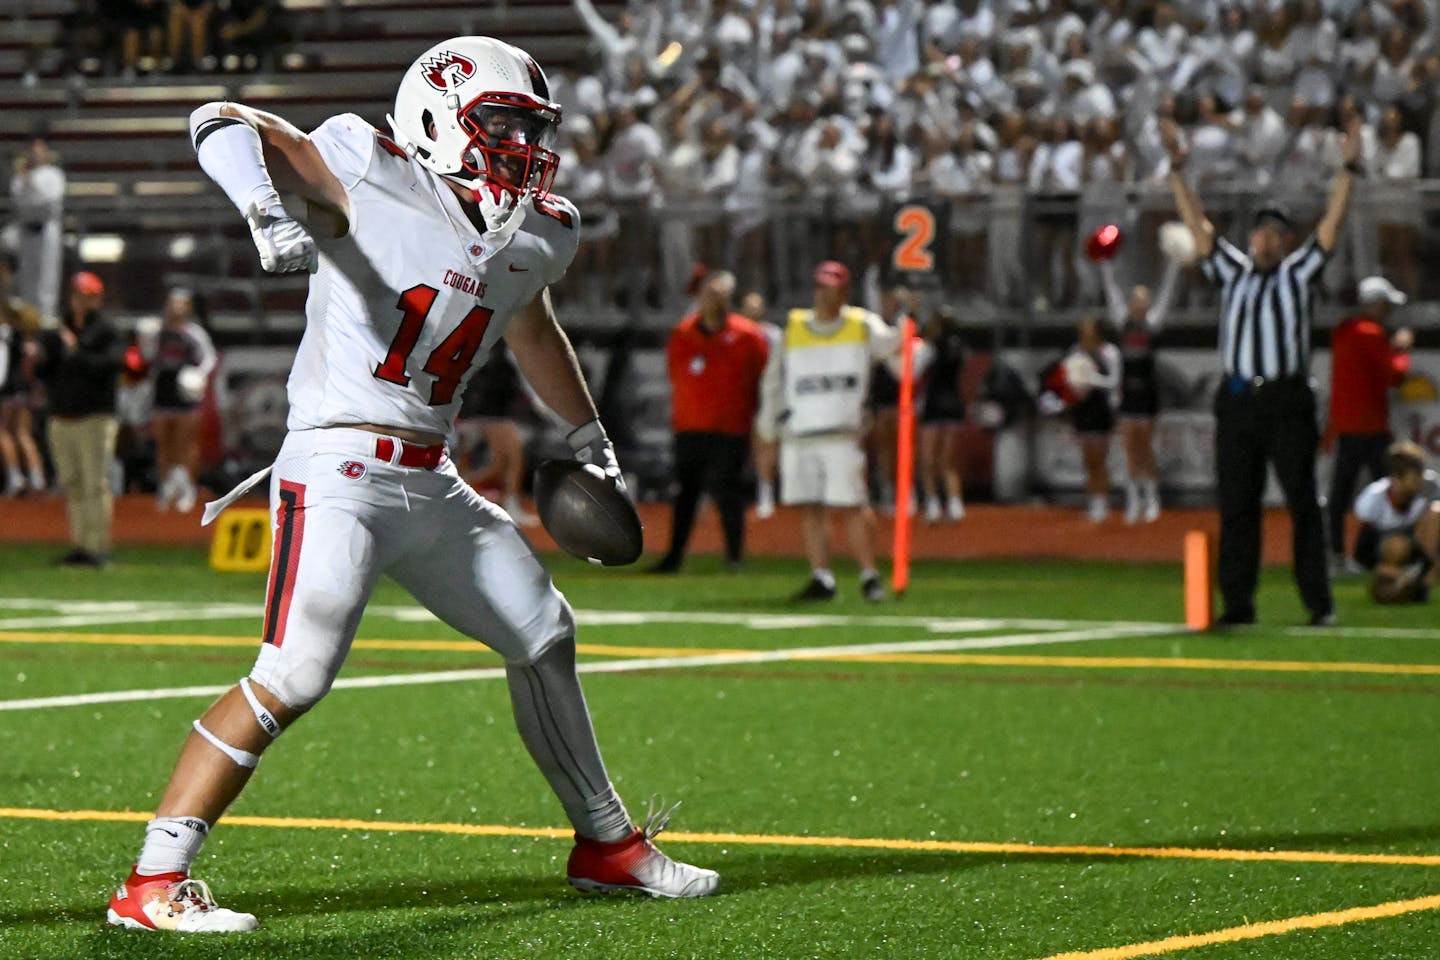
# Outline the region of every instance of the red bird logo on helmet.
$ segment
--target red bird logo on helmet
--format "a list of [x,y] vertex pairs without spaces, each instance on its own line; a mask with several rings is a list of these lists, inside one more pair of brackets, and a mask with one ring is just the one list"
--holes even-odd
[[450,70],[455,70],[459,75],[457,83],[473,76],[476,71],[476,65],[472,60],[459,54],[448,51],[442,51],[422,63],[423,70],[422,75],[427,82],[436,89],[443,91],[448,89],[446,78]]

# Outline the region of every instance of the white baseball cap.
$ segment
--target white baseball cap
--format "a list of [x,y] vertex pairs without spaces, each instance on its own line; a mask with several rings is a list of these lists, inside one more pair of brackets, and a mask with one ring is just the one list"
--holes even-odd
[[1408,298],[1389,281],[1385,278],[1377,275],[1364,278],[1358,283],[1358,300],[1362,303],[1369,303],[1385,300],[1395,306],[1400,306],[1406,304]]

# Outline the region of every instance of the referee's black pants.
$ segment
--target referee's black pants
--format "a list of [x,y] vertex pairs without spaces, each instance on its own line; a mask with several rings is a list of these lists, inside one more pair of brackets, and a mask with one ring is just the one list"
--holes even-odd
[[670,548],[661,566],[678,567],[686,549],[701,495],[708,491],[716,506],[721,520],[727,561],[737,565],[743,558],[744,492],[741,481],[748,450],[748,437],[706,432],[680,432],[675,435],[675,476],[678,486],[674,507]]
[[1392,439],[1389,433],[1372,434],[1338,434],[1328,504],[1330,552],[1337,556],[1345,556],[1345,520],[1356,495],[1355,488],[1361,469],[1368,468],[1371,481],[1386,476],[1385,453]]
[[1317,494],[1315,467],[1319,436],[1314,393],[1303,378],[1290,378],[1252,386],[1247,381],[1223,380],[1215,401],[1217,486],[1220,520],[1218,579],[1226,614],[1233,618],[1254,617],[1258,578],[1267,462],[1273,463],[1292,518],[1294,576],[1304,604],[1314,616],[1324,616],[1333,612],[1325,549],[1324,524]]

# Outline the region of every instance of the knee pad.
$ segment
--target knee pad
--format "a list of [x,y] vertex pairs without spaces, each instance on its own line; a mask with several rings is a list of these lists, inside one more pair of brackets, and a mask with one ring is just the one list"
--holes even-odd
[[[260,654],[248,677],[248,681],[262,686],[285,706],[302,714],[317,704],[329,690],[343,662],[342,656],[332,664],[325,659],[300,655],[298,651],[287,649],[282,651],[269,644],[263,644]],[[257,715],[257,721],[264,728],[266,723]]]

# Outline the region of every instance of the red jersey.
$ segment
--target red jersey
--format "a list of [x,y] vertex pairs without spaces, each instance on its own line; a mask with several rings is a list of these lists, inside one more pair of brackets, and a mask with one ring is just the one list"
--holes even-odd
[[757,410],[760,379],[768,358],[769,343],[758,323],[734,313],[728,315],[723,326],[714,333],[708,333],[700,326],[698,313],[685,317],[671,334],[668,345],[668,368],[672,389],[672,419],[674,432],[706,432],[742,436],[749,434]]
[[1392,351],[1388,335],[1382,325],[1363,314],[1344,319],[1333,329],[1331,342],[1332,366],[1328,432],[1332,434],[1381,434],[1389,431],[1389,389],[1402,381],[1409,370],[1409,355]]

